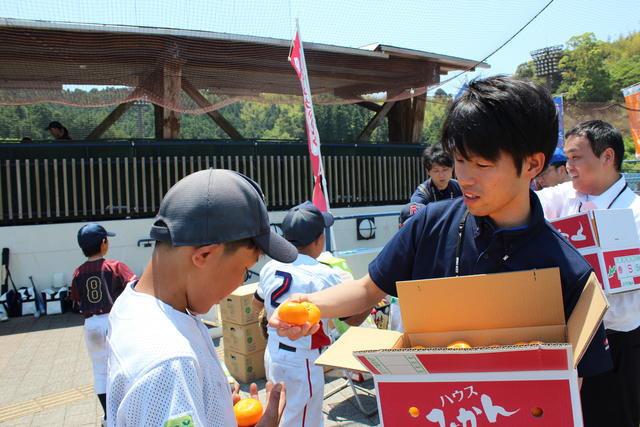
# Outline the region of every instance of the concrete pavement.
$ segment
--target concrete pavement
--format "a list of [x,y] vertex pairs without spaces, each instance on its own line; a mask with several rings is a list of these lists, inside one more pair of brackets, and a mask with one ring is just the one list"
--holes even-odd
[[[37,318],[26,316],[0,323],[0,422],[0,426],[34,427],[55,426],[100,426],[102,409],[92,389],[92,374],[91,365],[84,342],[82,330],[83,319],[80,314],[67,313]],[[325,426],[374,426],[379,424],[377,413],[370,416],[364,415],[358,408],[356,399],[350,387],[342,388],[345,380],[341,378],[341,372],[334,370],[326,374],[325,396],[335,389],[341,390],[324,400]],[[375,408],[376,402],[372,394],[374,382],[370,379],[361,384],[361,389],[357,391],[367,413]],[[248,391],[248,385],[242,385],[241,390]],[[221,340],[215,340],[216,344],[222,346]],[[257,383],[262,388],[264,381]]]

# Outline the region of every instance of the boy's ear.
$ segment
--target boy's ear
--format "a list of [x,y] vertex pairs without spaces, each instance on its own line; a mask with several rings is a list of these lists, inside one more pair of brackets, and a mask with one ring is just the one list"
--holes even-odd
[[213,256],[219,255],[223,251],[224,247],[223,244],[214,244],[210,245],[204,246],[194,248],[193,252],[191,253],[191,257],[192,261],[196,266],[201,267]]
[[538,152],[526,157],[523,166],[523,172],[531,179],[535,178],[544,168],[546,156],[542,152]]

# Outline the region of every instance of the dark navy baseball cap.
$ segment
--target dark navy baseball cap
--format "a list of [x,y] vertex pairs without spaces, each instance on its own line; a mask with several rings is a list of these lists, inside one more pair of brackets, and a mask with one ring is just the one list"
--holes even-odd
[[203,246],[251,238],[262,251],[272,258],[285,263],[293,262],[297,257],[297,249],[271,229],[267,210],[262,191],[257,183],[242,174],[230,170],[218,169],[207,169],[190,174],[179,181],[169,189],[162,201],[150,233],[151,238],[177,246]]
[[334,222],[333,215],[327,212],[322,212],[309,201],[307,201],[290,209],[283,221],[282,226],[284,237],[286,239],[294,245],[298,247],[310,244],[320,236],[326,227],[330,227]]
[[60,122],[56,121],[53,121],[49,123],[49,125],[43,130],[49,130],[53,128],[60,129],[62,130],[63,128],[62,124]]
[[89,223],[80,228],[77,237],[79,246],[82,248],[91,248],[96,246],[102,242],[105,237],[112,237],[116,235],[116,234],[112,232],[108,232],[105,228],[100,225],[96,223]]
[[426,205],[420,203],[416,203],[412,202],[405,205],[400,212],[399,223],[401,227],[405,222],[408,219],[416,213],[420,209],[425,207]]

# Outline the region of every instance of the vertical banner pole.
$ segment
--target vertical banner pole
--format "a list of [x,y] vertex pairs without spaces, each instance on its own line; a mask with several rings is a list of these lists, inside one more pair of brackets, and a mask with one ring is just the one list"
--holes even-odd
[[[320,140],[316,122],[312,99],[306,64],[298,23],[296,23],[296,31],[289,57],[289,61],[297,74],[301,85],[303,98],[305,122],[308,140],[308,146],[313,175],[313,191],[312,202],[320,211],[329,212],[330,208],[328,199],[326,179],[321,157]],[[333,233],[327,232],[327,245],[329,250],[334,249]]]

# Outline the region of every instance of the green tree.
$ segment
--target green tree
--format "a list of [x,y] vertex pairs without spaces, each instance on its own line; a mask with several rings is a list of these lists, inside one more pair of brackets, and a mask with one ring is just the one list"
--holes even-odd
[[612,95],[611,84],[611,78],[605,64],[605,53],[604,42],[598,41],[593,33],[586,33],[579,36],[574,36],[567,42],[568,50],[559,62],[559,66],[562,71],[562,83],[558,89],[569,99],[581,102],[588,101],[609,101]]

